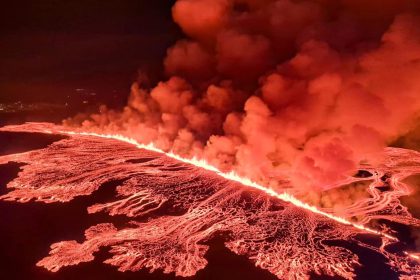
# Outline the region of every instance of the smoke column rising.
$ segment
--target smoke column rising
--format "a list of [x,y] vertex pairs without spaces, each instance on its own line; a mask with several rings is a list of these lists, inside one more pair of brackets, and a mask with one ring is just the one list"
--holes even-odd
[[[126,222],[120,223],[110,217],[111,222],[96,224],[85,230],[85,240],[64,240],[52,244],[50,254],[36,264],[56,273],[63,267],[93,261],[101,248],[108,249],[110,256],[102,262],[118,267],[119,271],[157,270],[182,276],[193,276],[207,265],[207,251],[213,238],[223,233],[224,245],[232,252],[246,257],[257,266],[269,271],[280,279],[312,279],[311,275],[330,276],[340,276],[346,279],[354,279],[356,275],[368,279],[407,279],[420,279],[420,254],[413,252],[412,242],[403,236],[401,241],[394,235],[398,233],[386,225],[386,221],[417,228],[420,223],[400,201],[401,197],[410,194],[410,186],[402,182],[420,172],[420,152],[395,148],[385,148],[383,161],[375,167],[364,163],[365,176],[353,177],[353,182],[365,184],[368,197],[360,198],[355,204],[350,201],[339,211],[340,217],[329,213],[331,209],[324,203],[325,208],[317,209],[298,200],[285,193],[278,193],[273,190],[228,173],[222,173],[203,162],[181,158],[173,154],[164,153],[151,145],[143,145],[122,136],[70,131],[62,127],[48,123],[27,123],[23,125],[2,127],[0,131],[57,134],[68,136],[43,149],[1,156],[0,163],[18,162],[23,165],[17,177],[7,185],[9,193],[0,196],[0,200],[24,203],[31,201],[46,203],[67,203],[81,196],[91,196],[107,182],[116,182],[115,195],[109,200],[95,199],[96,203],[87,208],[89,215],[100,212],[115,216],[123,216]],[[363,277],[358,270],[365,265],[374,273],[369,277]],[[380,265],[376,259],[375,254],[380,254]],[[359,216],[359,223],[350,222]],[[370,228],[372,221],[377,229]],[[360,255],[362,247],[364,258]]]
[[274,187],[280,187],[282,179],[290,180],[297,191],[320,191],[332,188],[354,173],[359,163],[365,161],[374,162],[380,160],[384,147],[412,129],[420,111],[420,79],[420,20],[416,1],[378,1],[344,0],[338,1],[318,0],[310,1],[274,0],[259,1],[253,0],[178,0],[173,7],[173,18],[187,36],[168,49],[164,64],[168,79],[148,88],[142,75],[133,85],[128,104],[121,112],[102,107],[100,113],[89,116],[81,115],[64,122],[68,125],[81,125],[83,129],[112,133],[120,133],[134,138],[142,143],[155,143],[159,148],[172,151],[182,156],[203,158],[224,171],[233,170],[241,175]]

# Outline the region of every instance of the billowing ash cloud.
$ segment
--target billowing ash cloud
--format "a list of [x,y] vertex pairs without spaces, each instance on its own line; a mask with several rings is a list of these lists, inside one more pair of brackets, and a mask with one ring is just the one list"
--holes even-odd
[[145,87],[142,79],[133,84],[129,102],[122,112],[102,108],[101,113],[89,117],[79,116],[66,123],[80,122],[86,128],[125,133],[143,142],[154,142],[161,148],[189,157],[201,157],[224,170],[234,170],[242,175],[275,186],[280,178],[290,178],[296,188],[318,190],[332,188],[336,182],[353,173],[360,162],[377,160],[385,146],[411,129],[420,111],[420,19],[417,15],[417,1],[391,0],[316,0],[310,1],[272,0],[178,0],[173,7],[173,18],[186,34],[186,38],[169,48],[164,63],[168,79],[149,89]]

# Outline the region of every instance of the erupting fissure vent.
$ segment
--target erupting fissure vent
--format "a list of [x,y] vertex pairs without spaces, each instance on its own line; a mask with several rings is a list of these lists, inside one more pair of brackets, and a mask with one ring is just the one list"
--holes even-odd
[[[276,191],[230,173],[223,173],[202,161],[181,158],[171,153],[164,153],[150,145],[142,145],[131,139],[115,135],[102,135],[88,132],[66,131],[63,127],[42,123],[29,123],[24,125],[3,127],[0,131],[32,132],[66,134],[68,138],[55,142],[46,148],[24,153],[0,156],[0,164],[15,162],[25,163],[17,178],[8,184],[9,192],[0,198],[4,200],[23,202],[33,200],[47,203],[56,202],[68,202],[78,196],[91,194],[107,182],[119,180],[115,200],[94,204],[88,208],[89,213],[106,212],[111,216],[126,215],[132,222],[119,228],[111,223],[94,225],[85,231],[85,241],[81,243],[71,240],[52,244],[50,254],[36,264],[55,272],[63,267],[93,260],[95,252],[104,247],[110,248],[111,257],[104,262],[113,265],[122,271],[135,271],[145,268],[153,271],[158,269],[181,276],[190,276],[206,266],[207,242],[217,234],[226,233],[225,246],[234,253],[247,256],[256,265],[271,272],[281,279],[306,279],[312,273],[341,276],[351,280],[355,275],[355,269],[360,263],[358,256],[349,249],[334,245],[328,241],[342,240],[383,255],[392,269],[403,277],[420,277],[420,270],[416,254],[387,250],[389,244],[399,241],[384,229],[372,229],[367,223],[381,219],[416,226],[420,224],[399,201],[399,197],[409,194],[410,189],[400,180],[420,171],[420,153],[408,150],[388,148],[383,163],[378,166],[363,166],[373,175],[368,178],[354,178],[354,182],[372,180],[367,189],[369,196],[342,208],[339,217],[330,209],[311,206],[288,194]],[[359,237],[365,234],[381,240],[380,245],[376,247]],[[389,189],[381,190],[377,188],[383,174],[388,175]],[[356,216],[360,218],[357,223],[351,222]]]

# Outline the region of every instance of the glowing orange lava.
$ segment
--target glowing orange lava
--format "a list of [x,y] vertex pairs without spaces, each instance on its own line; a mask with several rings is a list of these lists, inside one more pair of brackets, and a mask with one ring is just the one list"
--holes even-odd
[[[81,132],[69,131],[63,130],[65,131],[58,131],[58,133],[73,135],[91,136],[116,140],[131,144],[138,148],[160,153],[164,154],[169,157],[185,163],[193,165],[215,173],[220,176],[226,179],[237,182],[243,185],[262,191],[271,196],[291,203],[296,206],[324,216],[340,223],[353,226],[354,227],[373,234],[382,235],[392,240],[397,240],[396,238],[390,235],[370,228],[359,224],[350,222],[343,218],[324,212],[313,206],[303,202],[291,195],[285,192],[279,193],[272,189],[261,185],[247,178],[242,177],[233,172],[225,173],[208,163],[202,159],[192,158],[190,159],[182,157],[171,152],[166,152],[156,147],[153,143],[147,144],[142,144],[136,141],[135,139],[116,134],[115,135],[107,134],[102,134],[90,132]],[[47,133],[54,133],[51,131],[44,131]]]
[[[389,266],[407,280],[420,277],[419,255],[411,252],[388,250],[390,244],[403,244],[385,227],[377,229],[367,225],[372,220],[383,219],[414,226],[420,224],[397,199],[401,196],[409,194],[409,188],[401,182],[403,178],[418,171],[420,164],[420,153],[399,149],[387,149],[384,164],[375,167],[367,165],[363,166],[373,174],[367,190],[371,196],[350,204],[337,215],[330,209],[315,207],[285,192],[281,193],[233,173],[224,173],[202,160],[182,158],[172,153],[167,153],[150,144],[144,145],[129,137],[91,132],[70,131],[63,127],[42,123],[29,123],[24,125],[4,127],[0,131],[35,132],[67,135],[67,138],[56,142],[44,149],[18,154],[0,156],[0,164],[14,161],[25,164],[17,178],[8,184],[10,192],[0,197],[4,200],[23,202],[33,200],[47,203],[56,202],[67,202],[80,195],[90,195],[104,184],[114,180],[119,182],[114,200],[95,204],[87,208],[89,213],[107,212],[110,216],[122,215],[130,218],[131,222],[120,228],[111,223],[94,225],[85,231],[86,240],[81,243],[71,240],[52,244],[50,254],[37,264],[54,272],[63,267],[93,260],[95,252],[103,247],[110,248],[111,257],[104,262],[115,266],[122,271],[134,271],[146,268],[152,271],[158,269],[181,276],[191,276],[207,265],[205,255],[209,246],[206,242],[219,233],[229,233],[224,244],[234,253],[247,256],[256,265],[269,271],[281,279],[307,279],[311,273],[343,277],[350,280],[356,276],[355,268],[361,265],[358,256],[350,250],[340,246],[328,245],[328,241],[341,240],[350,244],[368,249],[385,257]],[[377,187],[383,174],[388,174],[391,188],[387,191],[380,191]],[[361,234],[380,241],[378,247],[361,240]],[[156,217],[146,218],[157,211],[164,213]],[[352,222],[351,217],[362,216],[357,222]]]

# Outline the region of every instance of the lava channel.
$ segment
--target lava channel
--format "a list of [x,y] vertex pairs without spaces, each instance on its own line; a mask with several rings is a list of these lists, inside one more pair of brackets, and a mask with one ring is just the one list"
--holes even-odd
[[[130,221],[123,225],[114,225],[110,216],[110,222],[95,225],[85,230],[85,239],[81,244],[73,239],[52,244],[50,254],[36,264],[51,271],[57,271],[63,267],[91,261],[101,248],[108,248],[111,256],[103,262],[117,267],[119,271],[157,270],[182,276],[191,276],[207,265],[206,254],[208,247],[207,242],[218,234],[224,233],[226,247],[234,253],[248,257],[255,265],[269,271],[280,279],[309,279],[311,274],[339,276],[349,280],[355,277],[355,268],[361,265],[358,255],[346,248],[334,245],[332,241],[345,241],[383,255],[388,265],[404,279],[415,279],[420,277],[420,269],[416,254],[388,249],[389,245],[400,242],[383,228],[373,229],[367,224],[374,220],[383,219],[414,226],[420,224],[399,201],[399,197],[411,192],[401,179],[420,171],[420,154],[413,151],[387,148],[384,162],[378,166],[363,166],[375,177],[368,189],[369,197],[341,209],[339,217],[330,209],[322,209],[311,206],[286,193],[281,194],[233,174],[225,174],[201,161],[184,159],[172,154],[166,154],[152,146],[144,146],[126,137],[69,131],[62,127],[44,123],[29,123],[24,125],[3,127],[0,131],[66,134],[66,138],[50,145],[46,148],[23,153],[0,156],[0,164],[15,162],[24,164],[17,178],[8,183],[9,192],[0,197],[3,200],[20,202],[37,201],[47,203],[72,201],[75,197],[90,195],[106,183],[117,180],[121,182],[116,188],[115,200],[90,205],[87,210],[91,214],[99,212],[124,216]],[[387,191],[378,191],[374,184],[386,173],[392,188]],[[361,238],[365,234],[380,239],[379,245],[375,246]],[[357,223],[350,222],[351,217],[362,216]]]

